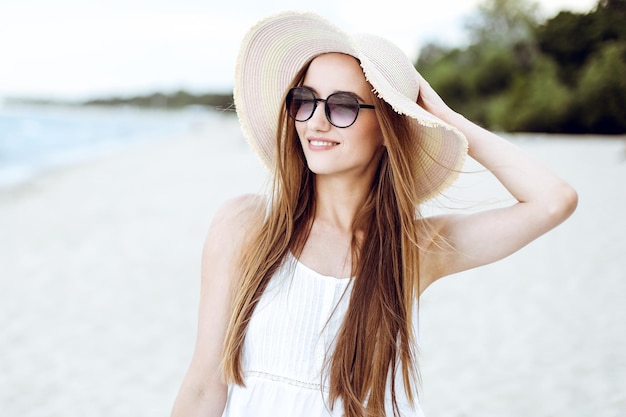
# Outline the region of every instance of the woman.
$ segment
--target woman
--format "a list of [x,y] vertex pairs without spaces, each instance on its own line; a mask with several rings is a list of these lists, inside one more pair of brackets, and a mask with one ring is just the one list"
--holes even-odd
[[[377,36],[349,36],[319,16],[303,13],[284,13],[268,18],[251,29],[242,44],[235,82],[235,101],[242,128],[251,145],[274,175],[271,196],[243,196],[226,203],[216,216],[207,237],[204,251],[198,335],[193,358],[174,407],[173,416],[421,416],[416,387],[417,374],[415,329],[418,297],[435,279],[502,259],[565,220],[574,210],[578,199],[572,187],[510,143],[485,130],[451,110],[416,71],[408,58],[395,46]],[[419,204],[439,194],[456,179],[469,149],[469,155],[490,170],[518,202],[512,206],[464,215],[446,215],[425,219],[418,215]]]

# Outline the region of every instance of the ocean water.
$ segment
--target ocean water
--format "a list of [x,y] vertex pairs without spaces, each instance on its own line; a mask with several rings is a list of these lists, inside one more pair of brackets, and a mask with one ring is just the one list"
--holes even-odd
[[11,187],[27,181],[50,170],[103,156],[140,142],[161,140],[186,133],[202,118],[210,117],[212,112],[205,109],[194,108],[180,111],[144,110],[128,108],[73,107],[53,106],[0,106],[0,188]]

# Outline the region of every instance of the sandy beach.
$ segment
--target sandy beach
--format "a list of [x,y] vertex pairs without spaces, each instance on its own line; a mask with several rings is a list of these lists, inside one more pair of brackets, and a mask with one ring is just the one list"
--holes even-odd
[[[0,415],[17,417],[168,416],[192,352],[196,329],[200,255],[204,236],[217,207],[232,195],[262,191],[267,174],[245,142],[234,117],[227,116],[206,124],[197,124],[187,135],[160,142],[135,145],[112,155],[52,172],[16,187],[0,190]],[[619,417],[626,413],[626,138],[556,137],[541,135],[516,135],[510,138],[566,178],[579,191],[579,209],[565,224],[501,262],[440,280],[427,290],[421,301],[422,404],[427,417],[557,416],[580,417]],[[451,190],[443,205],[480,208],[507,202],[507,196],[485,173],[465,174]]]

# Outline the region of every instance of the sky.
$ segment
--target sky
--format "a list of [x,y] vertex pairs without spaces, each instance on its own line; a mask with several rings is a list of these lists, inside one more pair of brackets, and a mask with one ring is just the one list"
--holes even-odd
[[[397,43],[413,60],[418,56],[420,46],[430,41],[455,45],[462,42],[464,24],[482,0],[385,0],[372,7],[373,3],[365,0],[315,0],[311,1],[269,0],[0,0],[0,99],[10,97],[82,100],[98,97],[128,96],[159,91],[168,93],[183,89],[192,92],[228,92],[232,89],[234,68],[240,42],[249,27],[266,16],[284,10],[306,10],[320,13],[348,32],[371,32],[385,37]],[[551,17],[561,10],[584,12],[592,9],[598,0],[542,0],[540,10],[543,16]]]

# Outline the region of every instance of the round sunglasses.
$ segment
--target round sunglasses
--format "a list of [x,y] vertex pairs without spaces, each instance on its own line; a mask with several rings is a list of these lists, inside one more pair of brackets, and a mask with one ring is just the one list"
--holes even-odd
[[319,102],[324,102],[325,106],[325,114],[328,121],[334,126],[340,128],[345,128],[350,126],[356,121],[360,109],[374,109],[375,105],[360,104],[355,96],[346,92],[339,92],[329,95],[326,99],[316,98],[314,92],[310,89],[306,87],[296,87],[289,90],[286,99],[286,108],[289,116],[300,123],[309,120],[313,115]]

